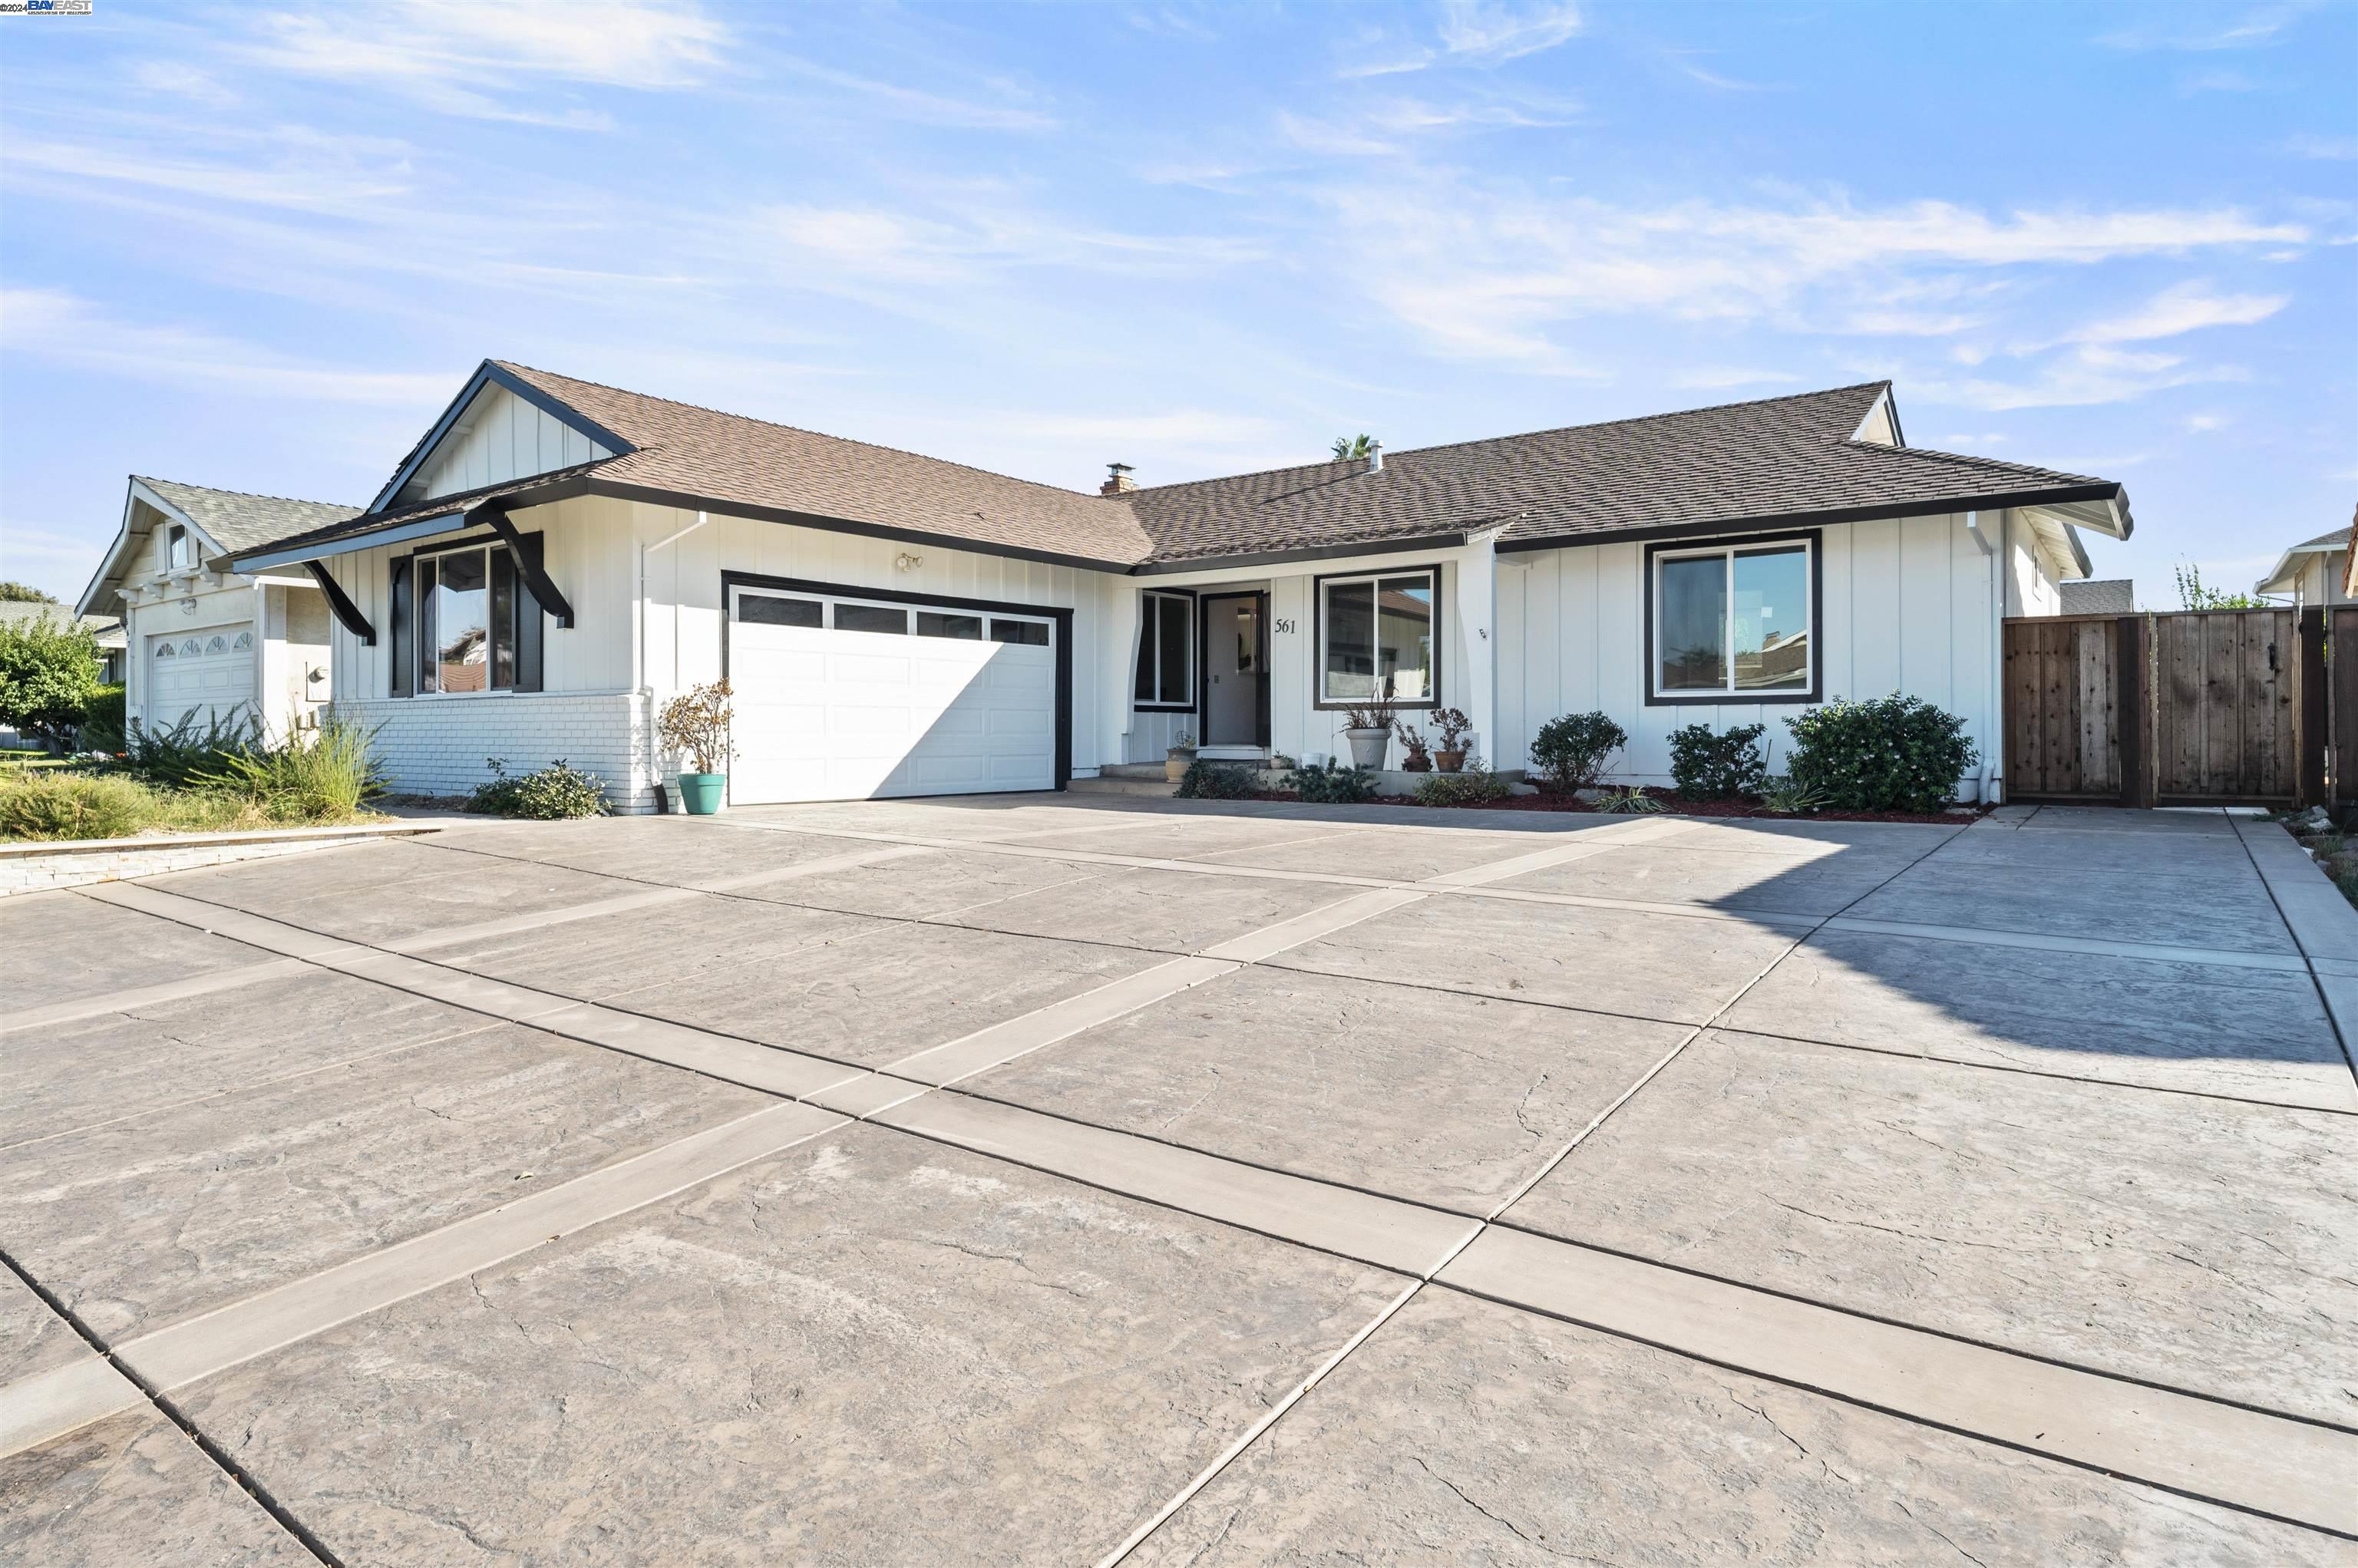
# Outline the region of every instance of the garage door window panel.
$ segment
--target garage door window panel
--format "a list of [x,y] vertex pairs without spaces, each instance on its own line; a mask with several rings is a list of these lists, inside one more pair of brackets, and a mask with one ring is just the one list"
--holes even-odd
[[751,593],[740,595],[737,619],[742,622],[813,630],[820,629],[824,623],[824,604],[818,600]]
[[833,607],[834,627],[838,631],[884,634],[905,635],[909,630],[909,612],[903,608],[838,601]]
[[980,616],[940,611],[920,611],[915,613],[916,633],[918,636],[977,642],[983,640],[983,621]]

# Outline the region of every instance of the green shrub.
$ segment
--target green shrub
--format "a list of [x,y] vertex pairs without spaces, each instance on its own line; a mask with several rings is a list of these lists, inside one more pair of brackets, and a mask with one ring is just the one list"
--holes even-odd
[[1374,797],[1378,783],[1369,770],[1345,766],[1332,759],[1315,765],[1297,767],[1284,775],[1282,785],[1306,803],[1331,804],[1356,804]]
[[473,790],[468,807],[470,811],[536,820],[569,819],[607,814],[608,806],[598,776],[572,767],[562,758],[534,773],[511,777],[502,759],[491,758],[485,762],[493,777]]
[[1964,721],[1916,697],[1892,696],[1857,703],[1833,702],[1786,719],[1795,743],[1788,763],[1789,778],[1819,793],[1832,808],[1849,811],[1937,811],[1952,796],[1958,780],[1979,761],[1977,750],[1964,733]]
[[1708,724],[1698,723],[1673,730],[1669,737],[1671,752],[1671,774],[1679,795],[1693,800],[1719,800],[1757,794],[1765,783],[1766,766],[1758,743],[1767,728],[1761,724],[1734,727],[1723,734],[1715,734]]
[[195,725],[195,709],[190,708],[171,727],[157,731],[133,720],[126,737],[124,768],[143,781],[169,787],[185,788],[225,773],[231,758],[264,748],[265,739],[259,720],[249,711],[234,711],[229,718],[210,717],[201,731]]
[[346,820],[358,814],[368,800],[384,792],[384,778],[373,754],[374,731],[347,721],[330,719],[310,733],[297,732],[279,742],[224,753],[217,771],[200,774],[192,782],[251,800],[276,819],[312,822]]
[[121,682],[100,686],[86,706],[75,741],[78,749],[118,753],[125,750],[126,735],[125,687]]
[[1769,812],[1779,815],[1809,815],[1826,808],[1829,803],[1823,792],[1813,785],[1788,775],[1766,778],[1760,792],[1761,805]]
[[1468,758],[1465,766],[1456,773],[1437,773],[1419,782],[1412,797],[1421,806],[1438,807],[1482,806],[1510,797],[1514,794],[1511,783],[1481,764],[1478,759]]
[[29,621],[0,624],[0,723],[57,747],[67,743],[100,687],[100,664],[93,632],[61,607],[55,612]]
[[1187,766],[1175,792],[1177,798],[1215,799],[1234,799],[1248,798],[1259,793],[1260,786],[1256,773],[1245,767],[1211,762],[1198,758]]
[[146,827],[156,814],[157,803],[152,792],[134,780],[116,775],[53,769],[17,768],[0,775],[0,838],[43,840],[124,838]]
[[1558,717],[1542,725],[1530,749],[1531,761],[1539,776],[1533,781],[1546,793],[1568,795],[1577,790],[1596,787],[1606,759],[1628,743],[1627,732],[1605,713],[1594,711]]

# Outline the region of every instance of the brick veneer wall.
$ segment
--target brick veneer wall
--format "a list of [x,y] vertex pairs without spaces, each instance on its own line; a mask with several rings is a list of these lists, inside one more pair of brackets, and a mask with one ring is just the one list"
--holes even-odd
[[336,712],[377,730],[375,744],[395,793],[447,796],[465,795],[489,777],[485,759],[499,757],[512,773],[530,772],[559,760],[600,776],[612,809],[623,813],[648,813],[656,809],[647,754],[649,735],[645,704],[635,692],[545,694],[338,702]]

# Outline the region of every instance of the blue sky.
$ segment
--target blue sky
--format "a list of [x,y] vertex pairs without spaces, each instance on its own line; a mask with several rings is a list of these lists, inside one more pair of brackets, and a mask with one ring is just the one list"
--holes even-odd
[[360,504],[486,355],[1087,489],[1119,458],[1150,483],[1306,460],[1343,431],[1373,430],[1394,449],[1892,376],[1910,442],[2097,473],[2129,484],[2139,532],[2127,546],[2091,540],[2099,576],[2135,575],[2146,603],[2169,605],[2175,560],[2244,587],[2284,545],[2349,522],[2358,470],[2358,5],[913,5],[342,4],[315,9],[100,2],[92,18],[6,21],[0,57],[0,571],[71,595],[117,524],[126,472]]

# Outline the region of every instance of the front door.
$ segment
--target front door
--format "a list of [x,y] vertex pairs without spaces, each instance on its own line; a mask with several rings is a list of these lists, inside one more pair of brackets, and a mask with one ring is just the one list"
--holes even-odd
[[1269,736],[1267,594],[1256,592],[1203,596],[1203,744],[1206,746],[1266,746]]

